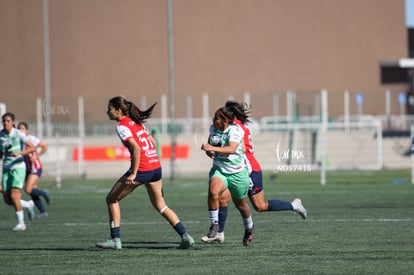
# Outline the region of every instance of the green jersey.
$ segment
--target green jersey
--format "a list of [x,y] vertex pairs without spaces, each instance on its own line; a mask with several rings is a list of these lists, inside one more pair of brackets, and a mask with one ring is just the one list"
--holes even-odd
[[15,157],[10,154],[24,150],[24,146],[29,140],[27,136],[16,128],[12,128],[10,134],[7,134],[4,129],[0,131],[0,150],[3,157],[3,170],[9,170],[17,168],[25,168],[24,156],[20,155]]
[[233,154],[229,154],[217,153],[214,154],[213,165],[217,167],[224,173],[228,174],[232,174],[237,173],[241,171],[245,168],[244,159],[243,146],[243,142],[244,130],[239,126],[235,124],[230,124],[223,132],[215,128],[214,125],[211,125],[210,130],[210,144],[214,146],[222,146],[220,147],[228,146],[230,142],[234,142],[238,143],[236,150]]

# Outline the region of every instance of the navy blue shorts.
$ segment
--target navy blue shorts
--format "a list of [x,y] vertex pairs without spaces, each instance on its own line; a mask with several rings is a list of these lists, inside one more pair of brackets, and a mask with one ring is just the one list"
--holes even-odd
[[262,175],[262,171],[252,171],[250,175],[250,183],[248,192],[248,196],[251,196],[256,194],[262,191],[263,190]]
[[[154,170],[139,172],[141,171],[138,171],[135,181],[145,184],[149,182],[155,182],[160,180],[161,178],[162,180],[162,169],[161,167]],[[123,175],[128,176],[131,174],[131,171],[129,170]]]
[[33,171],[34,170],[26,170],[26,177],[29,175],[38,175],[39,179],[41,177],[42,173],[42,168],[38,169]]

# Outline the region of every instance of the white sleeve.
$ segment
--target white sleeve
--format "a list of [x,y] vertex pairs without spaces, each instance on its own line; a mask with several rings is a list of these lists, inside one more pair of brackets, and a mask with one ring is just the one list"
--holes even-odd
[[229,141],[240,143],[242,140],[244,135],[244,131],[241,127],[237,125],[233,125],[231,131],[230,129],[230,134]]
[[24,133],[17,129],[14,130],[16,130],[21,141],[25,144],[29,141],[30,141],[29,137],[24,134]]
[[39,146],[41,142],[40,139],[35,136],[31,135],[27,136],[29,137],[29,139],[34,146],[37,147]]
[[116,127],[116,131],[119,137],[122,141],[125,141],[133,136],[129,128],[125,126],[121,125],[119,125]]

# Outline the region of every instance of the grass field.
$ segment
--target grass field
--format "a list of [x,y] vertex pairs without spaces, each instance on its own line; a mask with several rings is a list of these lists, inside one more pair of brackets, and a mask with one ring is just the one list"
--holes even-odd
[[16,224],[13,208],[0,203],[0,274],[414,274],[414,186],[410,182],[410,170],[368,172],[354,171],[328,173],[326,186],[319,185],[319,174],[310,172],[280,174],[270,181],[270,174],[265,175],[265,199],[276,198],[289,201],[296,197],[300,197],[308,211],[308,220],[303,220],[295,213],[289,211],[260,213],[253,212],[255,227],[254,238],[250,246],[242,247],[243,228],[240,216],[233,205],[230,206],[226,231],[226,241],[222,244],[202,244],[200,238],[207,232],[209,225],[206,202],[207,192],[207,176],[179,179],[173,186],[165,178],[164,189],[167,204],[176,211],[197,243],[190,250],[178,250],[179,236],[151,206],[144,187],[139,188],[121,202],[122,220],[121,230],[123,245],[123,251],[109,251],[96,248],[94,243],[106,240],[109,232],[105,197],[114,180],[65,180],[60,189],[56,188],[52,180],[42,179],[39,186],[50,191],[52,201],[48,208],[49,217],[26,222],[28,229],[23,232],[14,232],[10,229]]

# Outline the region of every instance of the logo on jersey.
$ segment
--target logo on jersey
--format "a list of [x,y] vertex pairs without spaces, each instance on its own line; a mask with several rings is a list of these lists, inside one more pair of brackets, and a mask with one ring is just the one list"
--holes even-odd
[[220,136],[216,135],[212,135],[211,137],[210,135],[210,144],[214,146],[221,146],[221,140]]

